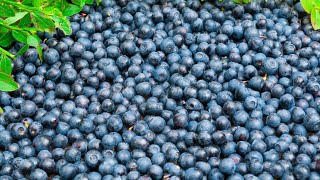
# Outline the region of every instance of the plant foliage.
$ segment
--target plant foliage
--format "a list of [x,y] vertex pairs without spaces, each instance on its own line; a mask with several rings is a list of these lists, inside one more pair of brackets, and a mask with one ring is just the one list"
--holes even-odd
[[[18,89],[18,85],[11,76],[12,67],[11,60],[22,54],[30,47],[35,47],[39,53],[39,57],[42,61],[42,49],[40,45],[41,40],[36,33],[39,32],[44,32],[53,33],[58,28],[66,35],[71,34],[71,29],[68,17],[80,12],[85,4],[93,4],[95,0],[71,0],[71,3],[66,0],[24,0],[20,1],[10,0],[0,0],[0,61],[0,91],[13,91]],[[9,52],[5,49],[11,46],[14,41],[18,41],[26,45],[22,48],[14,55]],[[101,0],[97,0],[96,3],[99,4]]]
[[300,0],[300,2],[305,11],[311,15],[311,23],[314,29],[316,30],[320,29],[320,1],[318,0]]

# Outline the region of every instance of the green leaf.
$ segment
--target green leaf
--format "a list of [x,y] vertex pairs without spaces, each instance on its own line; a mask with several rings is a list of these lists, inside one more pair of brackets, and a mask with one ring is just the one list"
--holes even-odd
[[67,4],[63,10],[63,12],[62,12],[64,16],[71,16],[78,13],[82,10],[82,7],[75,5],[71,4]]
[[242,4],[242,0],[234,0],[232,1],[238,4]]
[[57,8],[55,7],[49,6],[51,7],[47,7],[44,9],[44,13],[48,15],[50,15],[63,16],[62,12]]
[[4,113],[4,111],[0,106],[0,114]]
[[311,12],[311,23],[314,29],[316,30],[320,29],[320,10],[316,8],[313,8]]
[[36,45],[36,50],[38,51],[39,57],[42,63],[43,61],[43,57],[42,46],[41,48],[40,43],[37,47]]
[[0,26],[0,33],[2,34],[3,33],[7,33],[8,31],[8,29],[2,26]]
[[15,39],[20,42],[25,43],[27,42],[27,33],[26,35],[24,31],[20,31],[12,30],[12,34]]
[[65,35],[69,35],[73,32],[72,31],[70,23],[66,17],[64,17],[52,16],[53,20],[57,23],[55,23],[57,28],[61,29],[64,33]]
[[21,55],[28,50],[29,46],[30,45],[26,44],[15,54],[15,57],[19,56],[20,55]]
[[26,27],[30,25],[31,21],[30,13],[26,14],[19,22],[19,27]]
[[0,3],[0,8],[1,16],[4,17],[10,17],[15,15],[13,10],[12,7],[7,5],[3,3]]
[[0,72],[2,72],[6,74],[11,75],[12,71],[12,66],[10,58],[9,58],[6,56],[1,56],[0,67]]
[[85,4],[93,4],[94,0],[85,0]]
[[312,4],[314,4],[312,5],[318,8],[320,7],[320,0],[313,0]]
[[0,91],[14,91],[18,89],[19,87],[18,85],[11,76],[2,72],[0,72]]
[[33,0],[32,3],[33,6],[36,7],[40,7],[41,5],[41,0]]
[[59,1],[55,1],[55,8],[56,6],[59,10],[63,11],[66,5],[67,4],[69,4],[65,1],[67,0],[61,0]]
[[14,40],[13,36],[12,36],[11,32],[6,32],[8,33],[1,34],[0,37],[0,46],[5,47],[7,47],[11,45]]
[[310,14],[313,7],[312,1],[310,0],[300,0],[300,2],[305,11]]
[[97,5],[99,6],[101,2],[101,0],[96,0]]
[[55,30],[55,26],[52,20],[48,18],[43,14],[39,12],[33,12],[32,15],[34,17],[33,20],[34,24],[38,27],[43,29],[44,30],[49,32],[53,32]]
[[81,6],[81,7],[85,5],[86,1],[84,0],[71,0],[72,3],[77,5]]
[[27,44],[34,47],[38,46],[39,42],[38,41],[34,36],[30,35],[28,36],[27,37]]
[[27,5],[32,5],[32,1],[34,0],[23,0],[22,4]]
[[5,19],[5,23],[7,23],[7,25],[13,24],[14,23],[21,19],[27,14],[29,13],[27,12],[18,12],[12,17],[7,17],[9,18]]

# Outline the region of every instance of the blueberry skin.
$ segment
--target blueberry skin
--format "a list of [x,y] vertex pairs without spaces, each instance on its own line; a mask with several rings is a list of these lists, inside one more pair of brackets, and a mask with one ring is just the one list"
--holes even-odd
[[99,151],[95,150],[92,150],[88,151],[85,155],[85,162],[88,167],[93,168],[98,167],[102,161],[103,159],[102,155]]
[[192,167],[192,168],[187,169],[185,172],[183,176],[184,176],[184,178],[188,180],[195,179],[199,180],[203,178],[203,174],[202,171],[197,168]]
[[303,121],[303,125],[310,131],[318,131],[320,128],[320,122],[319,115],[315,114],[311,114],[306,116],[305,117]]
[[152,164],[150,159],[146,157],[144,158],[139,158],[137,161],[137,166],[138,164],[137,170],[141,173],[146,173],[151,167],[150,168],[151,164]]
[[44,170],[38,168],[36,169],[32,172],[31,171],[30,178],[33,179],[44,180],[48,179],[48,175],[47,174]]
[[229,174],[233,174],[235,172],[236,166],[233,160],[229,158],[224,158],[226,159],[222,159],[219,166],[219,170],[224,173]]
[[50,48],[48,49],[45,51],[44,50],[43,57],[44,61],[50,65],[52,65],[56,63],[58,60],[59,62],[60,57],[59,53],[56,49]]

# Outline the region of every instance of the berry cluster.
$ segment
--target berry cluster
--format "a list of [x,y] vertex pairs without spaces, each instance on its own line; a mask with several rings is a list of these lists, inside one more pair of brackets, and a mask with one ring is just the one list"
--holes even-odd
[[[21,88],[13,93],[0,92],[0,105],[6,110],[0,117],[0,179],[63,180],[155,179],[186,180],[218,179],[241,180],[276,179],[291,180],[320,179],[320,38],[320,32],[313,31],[309,18],[297,0],[258,0],[246,5],[238,5],[229,0],[201,4],[198,0],[174,0],[170,1],[156,0],[103,0],[100,6],[85,6],[81,13],[71,17],[72,36],[66,37],[59,31],[54,34],[40,34],[44,40],[43,64],[39,59],[36,49],[30,49],[22,56],[14,60],[14,75]],[[22,46],[18,42],[10,51],[14,53]]]

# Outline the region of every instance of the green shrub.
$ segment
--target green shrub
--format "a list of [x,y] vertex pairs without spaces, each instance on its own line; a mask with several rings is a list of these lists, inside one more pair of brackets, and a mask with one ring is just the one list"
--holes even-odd
[[[24,0],[20,2],[12,0],[0,0],[0,47],[0,91],[13,91],[19,89],[18,85],[11,76],[12,68],[11,60],[22,54],[31,46],[37,49],[40,58],[42,61],[42,50],[40,44],[41,40],[36,33],[39,32],[44,32],[53,33],[58,28],[66,35],[71,34],[71,30],[70,23],[67,17],[79,13],[85,4],[93,4],[95,0],[71,0],[71,4],[66,0]],[[14,55],[12,54],[5,49],[11,46],[14,41],[17,41],[26,44]],[[97,0],[96,3],[101,3]]]

